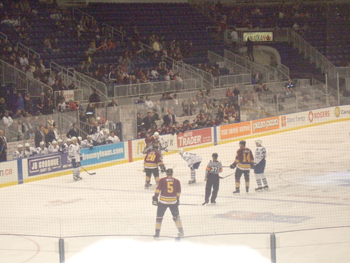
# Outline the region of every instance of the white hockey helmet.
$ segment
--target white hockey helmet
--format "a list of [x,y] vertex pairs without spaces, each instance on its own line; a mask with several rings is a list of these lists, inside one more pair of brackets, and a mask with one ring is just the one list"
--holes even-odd
[[109,129],[108,130],[107,128],[103,130],[105,134],[106,132],[107,136],[110,132]]
[[30,144],[29,143],[25,143],[25,147],[30,147]]
[[180,155],[181,153],[181,156],[184,152],[184,151],[181,147],[178,151]]
[[258,145],[261,145],[262,144],[262,140],[257,140],[254,142]]
[[82,137],[80,136],[78,136],[78,140],[81,141],[82,141]]
[[68,138],[66,142],[69,143],[73,142],[72,141],[72,139]]
[[40,147],[41,146],[45,145],[45,142],[41,141],[40,143]]
[[58,139],[58,143],[62,143],[63,141],[60,139]]
[[159,138],[159,134],[160,133],[156,132],[152,135],[156,138]]
[[18,149],[23,148],[23,146],[24,145],[20,144],[18,145]]
[[77,137],[73,136],[71,139],[72,142],[77,141]]
[[90,139],[93,137],[90,135],[89,136],[88,134],[87,139],[91,138]]
[[53,145],[56,145],[57,143],[56,139],[55,141],[54,139],[52,142]]

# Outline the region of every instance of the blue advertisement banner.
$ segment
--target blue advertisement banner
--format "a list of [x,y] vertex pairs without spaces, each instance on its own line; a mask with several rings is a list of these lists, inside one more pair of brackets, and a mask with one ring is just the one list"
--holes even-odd
[[81,162],[82,166],[88,165],[97,164],[110,161],[113,161],[126,158],[125,157],[125,153],[124,144],[123,142],[120,143],[110,144],[94,147],[91,151],[89,148],[81,149],[80,151],[83,158]]
[[68,169],[72,167],[72,166],[69,159],[68,161],[68,154],[66,151],[65,153],[59,154],[54,154],[50,155],[33,157],[28,159],[28,176],[33,176],[48,173],[59,171],[64,169]]

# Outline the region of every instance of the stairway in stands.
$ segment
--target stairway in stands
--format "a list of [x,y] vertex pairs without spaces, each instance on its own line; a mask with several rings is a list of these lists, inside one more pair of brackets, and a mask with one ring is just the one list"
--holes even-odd
[[270,45],[272,47],[276,49],[279,53],[281,57],[281,63],[287,66],[290,70],[290,76],[293,80],[294,78],[303,79],[308,79],[315,78],[323,82],[325,78],[320,69],[316,68],[315,64],[310,63],[310,59],[305,59],[303,54],[299,54],[299,49],[294,49],[292,44],[284,43],[275,43]]

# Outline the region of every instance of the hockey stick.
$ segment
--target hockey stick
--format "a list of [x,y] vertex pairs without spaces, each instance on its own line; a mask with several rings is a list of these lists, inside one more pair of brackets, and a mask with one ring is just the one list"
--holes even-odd
[[218,178],[223,179],[233,175],[234,173],[228,175],[227,176],[221,177]]
[[191,204],[181,203],[178,205],[182,205],[193,206],[202,206],[199,204]]
[[95,172],[91,173],[86,170],[82,165],[81,167],[84,171],[90,175],[94,175],[97,173]]

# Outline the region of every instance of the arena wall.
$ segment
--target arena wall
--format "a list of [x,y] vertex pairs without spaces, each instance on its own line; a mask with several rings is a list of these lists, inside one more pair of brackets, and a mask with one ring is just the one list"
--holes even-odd
[[[178,148],[183,148],[187,151],[210,146],[242,140],[252,139],[273,134],[311,127],[341,121],[350,121],[350,106],[338,106],[284,115],[245,122],[188,131],[185,133],[162,135],[168,146],[168,152],[164,152],[164,155],[176,153]],[[71,165],[66,153],[38,157],[34,157],[0,163],[0,188],[40,180],[71,174]],[[143,151],[145,147],[144,139],[134,140],[113,144],[98,146],[91,150],[87,148],[81,150],[83,158],[81,164],[89,170],[93,170],[105,167],[142,160],[144,157]]]

